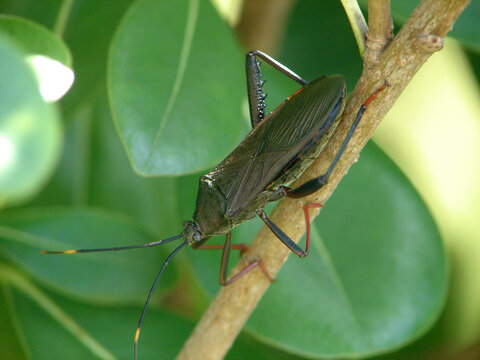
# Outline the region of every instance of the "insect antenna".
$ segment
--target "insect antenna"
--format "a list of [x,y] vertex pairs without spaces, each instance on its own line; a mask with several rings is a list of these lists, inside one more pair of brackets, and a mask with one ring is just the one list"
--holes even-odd
[[138,359],[137,358],[137,346],[141,328],[151,297],[156,286],[164,270],[171,260],[184,246],[189,244],[185,241],[172,251],[172,252],[167,258],[163,264],[161,269],[157,275],[153,284],[149,292],[140,318],[138,324],[135,334],[134,341],[134,360]]
[[116,251],[123,250],[127,250],[139,248],[151,247],[161,245],[181,238],[184,234],[180,234],[173,237],[166,239],[148,243],[140,245],[136,245],[119,247],[106,248],[88,249],[77,249],[73,250],[55,251],[49,251],[41,250],[40,252],[43,254],[71,254],[80,253],[97,252]]
[[[79,249],[59,251],[48,251],[42,250],[41,253],[46,254],[70,254],[81,253],[98,252],[115,251],[151,247],[161,245],[176,240],[183,237],[183,233],[170,238],[148,243],[140,245],[135,245],[119,247],[90,249]],[[137,360],[137,346],[141,328],[151,297],[158,282],[165,269],[171,260],[184,246],[189,244],[185,241],[172,251],[168,256],[163,264],[161,269],[157,275],[153,284],[149,292],[140,317],[136,331],[134,341],[134,360]]]

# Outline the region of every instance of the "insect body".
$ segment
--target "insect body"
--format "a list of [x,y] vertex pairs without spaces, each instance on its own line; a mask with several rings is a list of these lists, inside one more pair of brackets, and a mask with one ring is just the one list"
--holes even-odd
[[[287,196],[288,189],[284,186],[297,178],[319,154],[336,126],[338,116],[342,111],[345,88],[343,77],[338,76],[320,78],[304,86],[301,91],[284,102],[268,116],[257,123],[253,129],[235,150],[213,170],[200,178],[196,209],[193,217],[194,221],[188,225],[197,229],[191,232],[197,234],[202,238],[201,243],[210,237],[226,233],[239,224],[252,218],[267,204]],[[329,89],[326,97],[319,97]],[[197,242],[192,237],[191,242]],[[315,98],[321,100],[313,102]]]
[[[250,51],[246,58],[247,87],[252,129],[243,141],[213,170],[200,178],[196,206],[192,221],[185,221],[183,231],[174,237],[146,244],[106,249],[87,249],[60,251],[47,251],[43,253],[65,254],[100,251],[112,251],[155,246],[182,238],[185,240],[168,256],[156,278],[147,298],[135,335],[134,348],[134,359],[136,359],[137,342],[147,307],[154,289],[165,268],[178,251],[188,244],[196,248],[202,248],[205,241],[214,236],[226,234],[226,242],[223,248],[220,277],[221,284],[226,286],[258,265],[269,276],[263,267],[260,259],[252,263],[239,273],[228,279],[227,273],[229,252],[231,248],[230,233],[232,228],[258,215],[279,239],[291,250],[300,257],[307,256],[309,247],[309,235],[307,230],[307,243],[304,251],[270,220],[262,209],[267,204],[285,197],[304,197],[316,191],[326,184],[331,173],[343,152],[367,106],[383,87],[376,92],[362,105],[352,126],[337,154],[326,173],[294,189],[290,189],[287,185],[299,177],[320,153],[335,130],[344,105],[345,87],[345,80],[341,75],[322,76],[309,83],[278,62],[260,51]],[[302,87],[265,117],[265,97],[261,72],[258,58],[262,59],[283,73],[299,83]]]

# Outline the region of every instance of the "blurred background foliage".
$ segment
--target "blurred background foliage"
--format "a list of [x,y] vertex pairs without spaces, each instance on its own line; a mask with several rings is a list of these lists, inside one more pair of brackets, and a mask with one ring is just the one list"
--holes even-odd
[[[105,0],[65,1],[5,0],[0,3],[0,281],[0,359],[131,359],[134,329],[151,282],[172,247],[126,252],[51,257],[39,254],[39,250],[108,247],[142,243],[175,235],[194,210],[198,177],[224,158],[249,130],[245,91],[244,52],[255,47],[269,53],[309,81],[322,74],[343,74],[351,91],[363,68],[354,37],[339,1],[325,1],[157,0]],[[480,225],[477,217],[480,213],[480,110],[478,81],[480,74],[480,2],[474,0],[457,22],[443,50],[433,55],[417,74],[378,129],[374,137],[313,225],[313,252],[306,260],[290,258],[226,358],[233,359],[375,358],[380,359],[479,359],[480,355]],[[187,250],[169,266],[157,289],[140,340],[140,359],[173,359],[218,288],[219,253]],[[296,84],[263,65],[269,111],[296,89]],[[397,31],[419,1],[392,0],[392,13]],[[253,220],[234,231],[236,241],[249,242],[262,223]]]

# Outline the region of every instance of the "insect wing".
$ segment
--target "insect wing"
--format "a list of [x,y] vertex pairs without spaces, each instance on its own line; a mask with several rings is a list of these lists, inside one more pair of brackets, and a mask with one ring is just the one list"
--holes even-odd
[[268,151],[273,151],[276,149],[290,148],[310,140],[326,123],[326,121],[336,105],[344,96],[345,83],[343,77],[339,75],[319,78],[308,84],[294,96],[290,98],[271,113],[279,112],[273,121],[269,121],[265,135],[266,141],[269,144]]
[[293,96],[285,101],[267,116],[260,124],[256,126],[244,140],[211,174],[216,178],[216,182],[220,189],[227,199],[226,215],[233,218],[247,208],[250,203],[274,180],[278,177],[279,173],[311,140],[318,132],[322,130],[330,114],[337,103],[343,99],[345,86],[343,76],[330,76],[317,79],[308,84]]

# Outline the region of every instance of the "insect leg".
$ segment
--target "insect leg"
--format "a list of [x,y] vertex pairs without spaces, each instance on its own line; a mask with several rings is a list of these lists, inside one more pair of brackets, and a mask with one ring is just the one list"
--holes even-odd
[[306,224],[306,252],[308,253],[309,246],[310,242],[310,223],[309,208],[321,208],[325,206],[323,204],[315,203],[309,203],[311,204],[306,204],[303,209],[304,211],[305,218]]
[[325,173],[318,177],[308,181],[295,189],[291,189],[285,188],[286,194],[288,197],[295,198],[300,198],[311,194],[315,192],[325,185],[326,185],[330,176],[343,153],[356,128],[368,106],[383,89],[388,85],[384,85],[376,90],[361,106],[353,123],[348,132],[341,146],[334,159]]
[[265,109],[266,105],[265,101],[266,95],[263,90],[264,81],[262,79],[262,73],[260,67],[260,65],[255,56],[251,55],[250,51],[246,56],[246,69],[247,91],[251,123],[252,127],[253,128],[265,118]]
[[[223,251],[222,255],[220,273],[220,277],[219,281],[222,286],[226,286],[229,285],[237,280],[242,276],[257,266],[259,266],[262,271],[271,282],[273,282],[273,280],[269,275],[264,265],[261,261],[255,261],[251,262],[248,266],[241,270],[240,272],[228,279],[228,268],[230,252],[230,249],[234,249],[235,245],[231,245],[231,233],[229,232],[226,236],[226,241],[223,247]],[[249,247],[244,244],[238,244],[242,246],[240,249],[242,254]],[[219,248],[215,245],[211,245],[211,248]]]
[[163,264],[161,269],[157,275],[153,284],[149,292],[140,318],[138,324],[135,334],[134,341],[134,360],[138,359],[137,358],[137,347],[141,329],[147,309],[154,290],[161,276],[171,260],[184,246],[189,244],[185,241],[172,251],[172,252],[167,258]]
[[305,80],[283,65],[266,54],[258,50],[254,50],[247,53],[246,58],[246,66],[247,88],[251,123],[253,128],[265,118],[265,108],[266,106],[265,101],[266,95],[263,90],[264,81],[262,79],[262,74],[257,57],[261,58],[272,66],[302,85],[308,84]]
[[307,238],[306,247],[304,251],[279,228],[269,219],[263,210],[262,210],[259,215],[261,218],[270,229],[284,245],[286,245],[291,251],[297,255],[302,258],[308,255],[309,251],[309,235]]
[[268,55],[259,50],[251,50],[247,55],[247,60],[249,56],[250,57],[257,57],[257,56],[278,70],[292,79],[298,82],[302,86],[307,84],[307,81],[302,78],[291,70],[285,66]]

